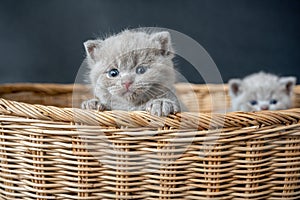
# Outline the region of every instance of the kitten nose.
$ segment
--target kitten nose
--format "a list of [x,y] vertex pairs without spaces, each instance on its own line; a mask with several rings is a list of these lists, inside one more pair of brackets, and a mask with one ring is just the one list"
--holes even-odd
[[267,105],[262,105],[261,108],[261,110],[269,110],[269,106]]
[[133,82],[131,81],[127,81],[122,84],[125,86],[126,90],[128,90],[128,89]]

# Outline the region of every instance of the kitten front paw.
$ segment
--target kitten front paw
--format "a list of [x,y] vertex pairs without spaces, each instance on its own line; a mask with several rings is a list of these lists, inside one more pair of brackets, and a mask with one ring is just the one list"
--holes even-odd
[[91,99],[87,100],[83,102],[82,101],[81,108],[83,109],[92,110],[96,110],[101,111],[106,110],[106,109],[105,105],[101,104],[98,99]]
[[174,101],[167,99],[156,99],[151,101],[146,104],[146,112],[147,110],[150,114],[158,116],[167,116],[172,113],[180,112],[180,108],[178,104]]

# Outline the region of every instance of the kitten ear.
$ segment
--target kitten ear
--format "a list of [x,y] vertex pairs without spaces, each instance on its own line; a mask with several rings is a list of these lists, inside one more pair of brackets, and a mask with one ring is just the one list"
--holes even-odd
[[161,51],[163,55],[169,55],[173,50],[171,40],[170,33],[166,31],[162,31],[162,32],[153,33],[150,38],[153,41],[158,41],[160,43],[161,47]]
[[229,87],[229,94],[233,97],[238,96],[241,92],[241,88],[242,80],[240,79],[230,79],[228,83]]
[[102,40],[89,40],[85,42],[84,41],[84,45],[87,56],[93,60],[95,59],[95,51],[98,47],[98,50],[101,46],[102,42]]
[[289,95],[291,95],[293,93],[293,89],[296,83],[296,77],[283,77],[279,79],[280,84],[283,90]]

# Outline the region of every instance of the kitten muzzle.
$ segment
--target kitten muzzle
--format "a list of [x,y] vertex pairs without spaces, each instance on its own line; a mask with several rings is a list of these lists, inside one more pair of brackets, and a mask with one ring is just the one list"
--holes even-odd
[[133,82],[129,81],[124,83],[123,84],[127,91],[129,91],[129,87],[131,86]]
[[267,105],[263,105],[259,108],[261,108],[261,110],[269,110],[269,106]]

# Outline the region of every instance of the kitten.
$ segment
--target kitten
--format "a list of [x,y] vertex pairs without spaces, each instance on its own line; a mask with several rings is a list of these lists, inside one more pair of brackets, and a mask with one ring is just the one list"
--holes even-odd
[[94,40],[89,40],[84,43],[87,56],[86,59],[90,71],[89,78],[96,98],[88,100],[82,103],[82,109],[112,110],[124,110],[128,111],[143,110],[149,111],[151,115],[166,116],[171,113],[180,112],[180,104],[176,97],[174,88],[175,78],[175,72],[172,59],[174,56],[169,32],[164,31],[153,33],[148,33],[141,31],[132,31],[127,30],[102,40],[98,39]]
[[231,98],[232,106],[233,111],[249,111],[272,110],[276,110],[287,109],[292,106],[292,100],[293,88],[296,82],[296,77],[279,77],[275,75],[262,72],[260,72],[248,76],[243,79],[231,79],[229,82],[229,93]]

